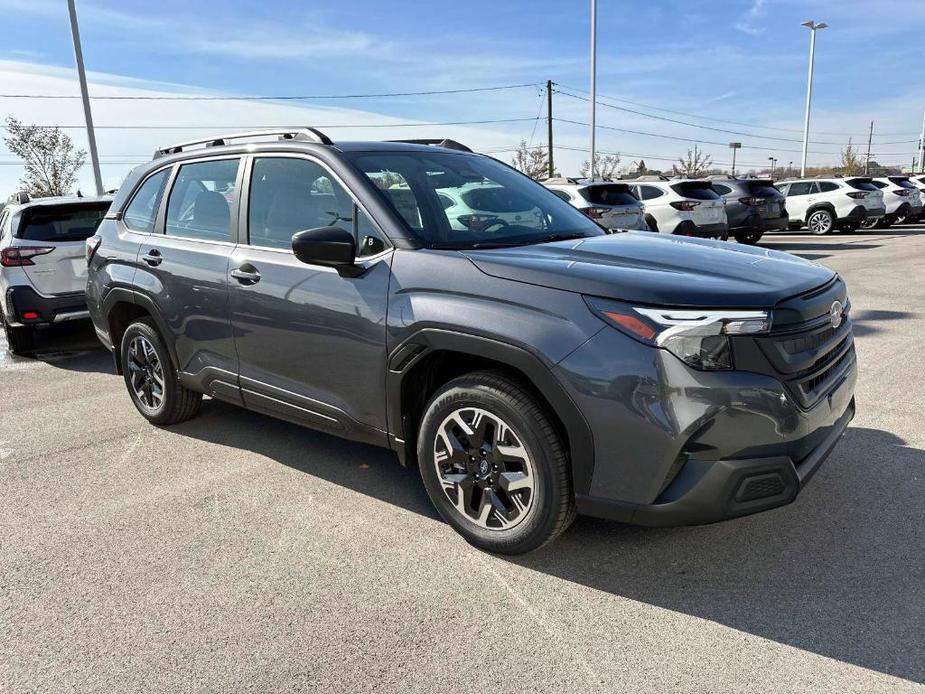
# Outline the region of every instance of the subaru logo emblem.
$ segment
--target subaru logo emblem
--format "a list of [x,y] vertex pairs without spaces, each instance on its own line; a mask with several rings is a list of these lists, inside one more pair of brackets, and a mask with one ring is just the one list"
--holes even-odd
[[488,473],[489,469],[489,465],[487,461],[488,460],[482,460],[480,463],[479,468],[480,474],[485,475]]
[[844,310],[841,302],[836,300],[832,304],[829,311],[831,324],[833,329],[837,329],[842,323]]

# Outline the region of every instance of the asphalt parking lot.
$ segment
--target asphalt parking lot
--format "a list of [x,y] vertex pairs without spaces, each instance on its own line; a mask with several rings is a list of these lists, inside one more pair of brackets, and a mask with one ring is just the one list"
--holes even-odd
[[839,447],[793,506],[704,528],[646,529],[582,518],[557,542],[532,555],[511,559],[477,552],[436,517],[415,473],[401,469],[390,452],[347,442],[208,400],[197,419],[163,430],[149,425],[137,414],[88,326],[72,326],[44,336],[37,359],[12,358],[0,348],[0,691],[248,690],[448,692],[452,691],[697,692],[794,691],[925,691],[925,349],[925,225],[864,234],[772,236],[761,244],[812,258],[841,272],[849,284],[861,372],[857,393],[858,415]]

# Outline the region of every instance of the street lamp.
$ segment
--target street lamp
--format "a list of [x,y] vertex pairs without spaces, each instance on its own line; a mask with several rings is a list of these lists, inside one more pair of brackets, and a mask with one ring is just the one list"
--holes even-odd
[[736,169],[736,150],[742,147],[742,142],[730,142],[729,146],[732,150],[732,177],[735,177]]
[[596,67],[597,41],[597,5],[596,0],[591,0],[591,6],[590,10],[591,16],[590,57],[590,68],[591,74],[590,85],[591,89],[590,94],[591,107],[590,122],[590,172],[591,180],[595,180],[596,174]]
[[816,23],[813,19],[802,23],[802,26],[809,28],[811,32],[809,62],[807,91],[805,112],[804,129],[801,170],[801,177],[805,177],[808,145],[809,128],[814,64],[815,39],[817,30],[826,28],[828,26],[825,22]]
[[768,157],[768,159],[771,163],[770,172],[770,177],[773,179],[777,159],[773,157]]

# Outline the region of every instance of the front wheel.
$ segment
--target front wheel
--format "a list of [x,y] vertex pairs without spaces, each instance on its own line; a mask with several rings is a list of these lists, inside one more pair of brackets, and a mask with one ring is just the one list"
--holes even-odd
[[181,385],[167,349],[154,324],[148,319],[141,319],[131,324],[126,330],[122,338],[121,351],[124,379],[131,398],[139,412],[150,422],[157,425],[167,425],[182,422],[194,416],[200,407],[202,394],[188,389]]
[[823,235],[831,233],[834,227],[835,221],[833,214],[827,210],[822,209],[811,213],[807,220],[807,226],[810,232],[815,235]]
[[762,237],[763,233],[761,230],[747,229],[748,230],[736,231],[735,236],[736,240],[740,243],[748,245],[756,245]]
[[440,515],[470,543],[485,550],[506,554],[518,554],[534,550],[554,539],[566,529],[575,516],[575,503],[571,487],[569,465],[563,441],[542,404],[527,390],[505,376],[494,372],[475,372],[450,381],[434,395],[427,407],[420,427],[417,448],[421,474],[427,492]]

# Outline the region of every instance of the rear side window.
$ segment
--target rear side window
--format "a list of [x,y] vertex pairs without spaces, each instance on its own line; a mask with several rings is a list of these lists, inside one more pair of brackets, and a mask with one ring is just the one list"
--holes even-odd
[[677,184],[671,186],[673,190],[683,197],[700,200],[716,200],[720,198],[719,195],[709,182],[686,182]]
[[642,200],[648,200],[652,199],[657,198],[665,194],[662,190],[654,186],[648,186],[644,185],[639,187],[640,193]]
[[563,190],[551,189],[551,192],[564,201],[568,202],[572,199],[569,194]]
[[910,182],[907,178],[903,177],[889,177],[890,182],[894,184],[899,187],[910,189],[916,189],[916,186]]
[[727,195],[732,193],[732,188],[723,184],[713,184],[714,189],[721,195]]
[[827,181],[822,181],[818,183],[819,190],[822,192],[832,192],[838,190],[839,186],[835,183]]
[[47,242],[58,242],[81,241],[93,235],[109,208],[110,202],[101,203],[29,208],[22,213],[17,236],[24,240]]
[[877,191],[880,189],[872,183],[869,179],[850,179],[846,181],[848,186],[857,190],[870,191]]
[[628,185],[614,184],[609,185],[596,185],[579,189],[578,192],[584,199],[590,203],[598,205],[633,205],[638,203],[638,199],[632,194]]
[[212,241],[229,241],[231,236],[232,209],[237,197],[236,182],[239,159],[226,159],[181,165],[168,199],[166,229],[167,235]]
[[757,197],[774,199],[783,197],[779,190],[773,186],[770,182],[748,182],[748,188],[751,194]]
[[880,181],[872,181],[873,185],[880,189],[884,189],[889,185],[885,183]]
[[128,206],[123,213],[123,223],[131,230],[147,233],[153,232],[156,217],[161,201],[165,184],[167,180],[169,169],[164,169],[148,178],[141,186]]

